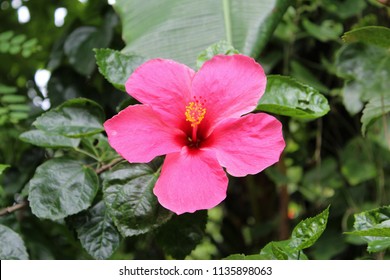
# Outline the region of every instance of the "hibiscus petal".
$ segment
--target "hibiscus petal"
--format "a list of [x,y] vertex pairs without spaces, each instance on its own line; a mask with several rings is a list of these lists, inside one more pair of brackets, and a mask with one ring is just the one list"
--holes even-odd
[[282,133],[282,125],[277,119],[267,114],[261,113],[256,114],[249,114],[237,119],[228,119],[218,125],[208,139],[204,146],[209,148],[215,151],[218,160],[221,165],[225,167],[228,173],[236,177],[245,176],[249,174],[255,174],[259,172],[278,161],[285,145]]
[[193,95],[205,99],[206,114],[202,124],[206,127],[210,129],[221,120],[227,118],[236,118],[255,109],[259,100],[265,91],[266,83],[266,77],[262,68],[255,60],[247,56],[237,54],[229,56],[223,55],[214,56],[211,60],[205,62],[193,80]]
[[148,162],[157,156],[180,151],[185,143],[186,136],[182,131],[176,128],[168,127],[150,107],[145,105],[130,106],[120,112],[115,116],[104,123],[104,127],[107,133],[110,145],[123,157],[130,162]]
[[141,103],[148,105],[161,116],[164,121],[178,127],[182,128],[185,123],[185,107],[189,101],[191,94],[191,84],[194,73],[192,69],[184,65],[171,60],[161,59],[153,59],[145,63],[135,70],[125,84],[127,92]]
[[225,199],[228,182],[226,174],[216,159],[214,153],[209,151],[195,150],[191,150],[186,147],[179,153],[175,153],[167,155],[162,168],[161,174],[154,188],[154,193],[158,198],[161,205],[170,210],[178,214],[188,212],[192,212],[203,209],[209,209],[217,205]]

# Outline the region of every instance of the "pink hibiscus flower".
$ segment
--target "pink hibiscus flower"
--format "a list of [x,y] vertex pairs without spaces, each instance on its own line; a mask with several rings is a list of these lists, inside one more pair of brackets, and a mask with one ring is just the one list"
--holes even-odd
[[246,114],[255,109],[266,88],[266,77],[262,68],[254,59],[243,55],[218,55],[206,62],[197,73],[184,65],[171,60],[155,59],[148,61],[135,70],[126,83],[126,92],[143,104],[127,107],[112,118],[106,121],[104,125],[110,145],[123,157],[131,163],[145,163],[160,155],[166,155],[160,175],[154,187],[154,193],[162,206],[178,214],[212,208],[225,199],[228,183],[228,179],[223,167],[233,176],[244,176],[257,173],[278,161],[281,153],[285,146],[281,123],[273,117],[264,113]]

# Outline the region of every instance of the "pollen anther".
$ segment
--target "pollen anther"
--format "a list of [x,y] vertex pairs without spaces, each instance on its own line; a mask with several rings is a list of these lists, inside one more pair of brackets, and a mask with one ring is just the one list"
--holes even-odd
[[204,103],[199,101],[195,99],[195,101],[189,102],[189,103],[186,107],[185,115],[186,117],[186,121],[187,121],[191,122],[191,126],[194,127],[200,124],[202,120],[203,120],[206,113],[206,109],[202,106],[204,106]]

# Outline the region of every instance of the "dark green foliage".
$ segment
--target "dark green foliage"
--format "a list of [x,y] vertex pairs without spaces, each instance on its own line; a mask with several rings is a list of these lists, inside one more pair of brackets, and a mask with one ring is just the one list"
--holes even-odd
[[[142,1],[118,0],[112,8],[106,0],[86,1],[65,0],[60,3],[68,12],[63,27],[54,26],[54,13],[59,1],[21,1],[31,13],[31,20],[23,25],[17,21],[17,11],[6,0],[1,4],[0,66],[0,259],[234,259],[238,260],[265,259],[287,260],[308,259],[389,259],[390,151],[390,70],[388,8],[375,1],[355,0],[335,0],[291,1],[280,0],[252,1],[227,0],[219,1],[161,0]],[[161,206],[152,191],[159,176],[163,157],[147,164],[127,163],[111,148],[102,124],[119,111],[138,102],[125,92],[125,82],[135,69],[148,59],[158,57],[176,60],[197,69],[215,55],[236,53],[251,56],[262,65],[267,75],[267,89],[255,110],[273,114],[282,122],[286,148],[277,164],[258,174],[241,178],[230,177],[227,198],[216,208],[177,216]],[[43,68],[51,71],[49,83],[42,89],[34,79],[36,71]]]

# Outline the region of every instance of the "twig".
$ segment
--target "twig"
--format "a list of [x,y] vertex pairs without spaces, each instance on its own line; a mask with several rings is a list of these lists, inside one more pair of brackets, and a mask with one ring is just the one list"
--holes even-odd
[[118,158],[114,160],[108,164],[104,165],[97,169],[96,168],[96,173],[99,174],[111,168],[115,165],[123,160],[123,158]]
[[23,202],[12,205],[14,206],[7,207],[3,209],[0,210],[0,216],[4,216],[13,212],[21,209],[28,205],[26,201],[23,201]]

